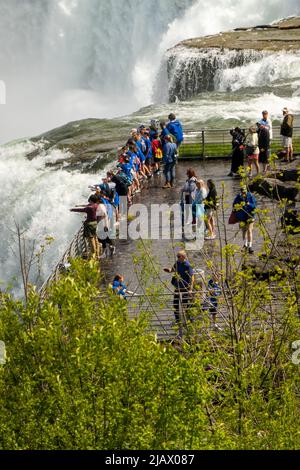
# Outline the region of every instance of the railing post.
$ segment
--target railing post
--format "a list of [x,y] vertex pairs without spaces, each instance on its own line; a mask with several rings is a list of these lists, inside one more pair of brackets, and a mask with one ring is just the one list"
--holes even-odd
[[205,131],[203,128],[201,132],[202,140],[202,157],[204,160],[205,146]]

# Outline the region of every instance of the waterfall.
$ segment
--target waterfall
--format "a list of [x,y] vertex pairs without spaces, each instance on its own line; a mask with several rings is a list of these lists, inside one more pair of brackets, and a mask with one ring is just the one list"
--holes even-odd
[[253,0],[250,9],[248,0],[240,0],[238,4],[233,0],[145,0],[0,0],[0,82],[6,85],[6,105],[0,107],[1,130],[0,141],[40,133],[69,121],[89,117],[110,117],[122,115],[152,102],[152,88],[165,50],[183,39],[215,33],[238,26],[257,24],[299,12],[299,0],[272,0],[263,3],[259,0]]

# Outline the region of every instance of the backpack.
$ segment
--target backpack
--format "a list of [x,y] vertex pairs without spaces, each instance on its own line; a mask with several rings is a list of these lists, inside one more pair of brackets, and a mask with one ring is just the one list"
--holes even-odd
[[122,173],[119,173],[119,176],[126,186],[128,187],[132,185],[132,181],[124,172],[120,172]]
[[155,158],[160,159],[164,158],[163,157],[163,154],[161,149],[159,148],[156,149]]
[[108,183],[104,183],[101,187],[107,196],[110,201],[112,202],[114,200],[115,196],[115,189],[111,188]]

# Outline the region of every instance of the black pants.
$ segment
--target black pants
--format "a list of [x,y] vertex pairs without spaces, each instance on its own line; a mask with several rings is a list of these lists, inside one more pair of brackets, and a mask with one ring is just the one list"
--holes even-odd
[[175,320],[178,324],[182,319],[180,313],[182,313],[183,308],[185,310],[189,307],[190,303],[190,295],[188,290],[186,289],[176,289],[174,295],[173,303]]
[[103,251],[105,250],[107,246],[114,246],[114,241],[112,240],[108,237],[105,239],[99,239],[98,237],[98,241],[102,244],[103,250]]

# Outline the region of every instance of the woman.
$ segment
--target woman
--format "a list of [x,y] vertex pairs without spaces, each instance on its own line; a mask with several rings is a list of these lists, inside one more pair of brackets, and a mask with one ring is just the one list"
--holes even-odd
[[[195,171],[191,168],[190,167],[187,171],[187,176],[188,178],[184,186],[181,191],[181,200],[182,216],[183,226],[184,224],[184,205],[188,206],[193,205],[197,188],[197,177]],[[193,218],[192,223],[196,225],[196,216],[193,212]]]
[[207,182],[207,186],[209,191],[205,201],[205,210],[207,230],[208,232],[206,237],[204,238],[207,240],[212,240],[216,238],[215,223],[214,214],[217,209],[217,192],[215,184],[210,178]]
[[248,160],[248,165],[250,168],[249,177],[252,177],[252,165],[254,164],[257,174],[261,173],[260,172],[259,159],[259,155],[258,136],[256,126],[255,128],[254,126],[249,128],[249,133],[246,138],[246,153]]
[[270,148],[270,132],[268,126],[263,125],[259,124],[258,134],[259,156],[259,162],[262,163],[263,167],[263,174],[265,175],[267,172],[269,164]]
[[245,134],[243,130],[242,131],[239,127],[235,127],[237,128],[230,130],[230,134],[232,135],[232,157],[231,168],[230,172],[227,176],[233,176],[238,173],[238,172],[241,166],[242,168],[244,164],[244,146]]
[[196,183],[196,189],[194,199],[192,204],[193,216],[196,220],[202,219],[202,222],[204,219],[204,213],[205,215],[204,207],[204,201],[208,194],[208,190],[204,181],[199,179]]
[[244,245],[244,249],[250,253],[248,254],[254,254],[253,245],[253,230],[255,218],[255,210],[257,205],[256,200],[252,193],[248,191],[246,186],[243,186],[239,194],[235,198],[233,204],[233,210],[235,213],[237,219],[240,223],[240,227],[242,230]]

